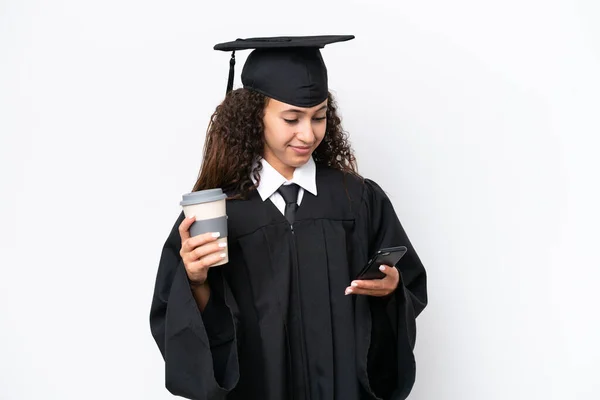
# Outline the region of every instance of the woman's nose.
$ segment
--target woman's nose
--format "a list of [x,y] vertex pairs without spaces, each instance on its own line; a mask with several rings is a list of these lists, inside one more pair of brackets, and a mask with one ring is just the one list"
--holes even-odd
[[297,138],[306,143],[310,143],[314,142],[314,130],[311,122],[310,119],[308,123],[306,123],[302,124],[301,128],[296,134]]

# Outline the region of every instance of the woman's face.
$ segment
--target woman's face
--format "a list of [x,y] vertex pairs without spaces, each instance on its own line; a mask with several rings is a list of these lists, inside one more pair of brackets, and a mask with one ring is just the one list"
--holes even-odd
[[265,146],[264,157],[274,168],[288,179],[292,177],[294,169],[306,163],[323,139],[326,129],[326,120],[327,100],[316,106],[309,108],[296,107],[270,98],[265,108],[264,123]]

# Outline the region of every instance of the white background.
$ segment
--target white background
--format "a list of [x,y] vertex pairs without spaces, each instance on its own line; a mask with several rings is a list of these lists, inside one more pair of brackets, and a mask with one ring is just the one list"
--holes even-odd
[[[363,174],[378,181],[391,196],[402,221],[428,269],[430,304],[418,321],[418,374],[411,400],[600,399],[598,289],[600,97],[600,4],[597,0],[313,1],[75,1],[1,0],[0,5],[0,399],[172,399],[164,387],[162,358],[149,332],[148,314],[161,247],[179,212],[179,195],[190,190],[195,180],[209,116],[222,99],[226,87],[229,54],[211,50],[214,44],[240,37],[315,34],[356,34],[355,41],[329,46],[322,52]],[[246,54],[239,51],[235,86]]]

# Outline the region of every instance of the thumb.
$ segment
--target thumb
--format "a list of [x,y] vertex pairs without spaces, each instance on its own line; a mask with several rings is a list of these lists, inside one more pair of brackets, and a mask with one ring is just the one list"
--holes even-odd
[[195,216],[191,216],[193,217],[186,218],[183,220],[179,227],[179,231],[182,243],[183,243],[190,238],[189,229],[191,226],[195,221]]

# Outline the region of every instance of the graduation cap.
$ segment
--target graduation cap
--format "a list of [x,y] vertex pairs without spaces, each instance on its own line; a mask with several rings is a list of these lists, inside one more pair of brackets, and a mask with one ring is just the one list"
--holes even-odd
[[300,107],[312,107],[326,100],[328,96],[328,87],[327,70],[319,50],[329,44],[355,39],[353,35],[326,35],[324,36],[299,36],[241,39],[215,45],[214,50],[232,51],[230,62],[229,78],[226,93],[230,92],[233,87],[235,59],[235,51],[253,49],[245,62],[241,76],[244,88],[250,89],[282,102]]

